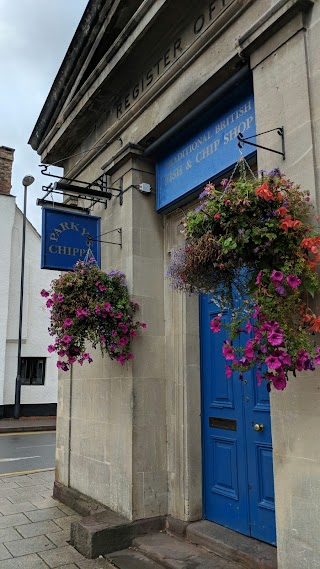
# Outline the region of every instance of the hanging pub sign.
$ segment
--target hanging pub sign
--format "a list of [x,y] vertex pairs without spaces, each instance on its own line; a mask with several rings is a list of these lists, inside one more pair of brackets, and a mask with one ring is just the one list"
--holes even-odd
[[[255,136],[256,132],[254,104],[253,94],[249,94],[238,99],[237,104],[230,107],[213,122],[195,136],[187,140],[171,153],[156,164],[157,192],[157,210],[159,211],[174,203],[207,181],[212,180],[218,175],[236,163],[239,157],[239,152],[237,136],[240,132],[246,137]],[[253,152],[249,147],[245,147],[242,151],[243,155],[247,156]]]
[[47,269],[67,271],[72,270],[75,264],[78,260],[84,260],[90,244],[90,248],[95,259],[99,266],[101,262],[100,245],[100,217],[85,215],[52,208],[43,208],[42,213],[42,243],[41,268]]

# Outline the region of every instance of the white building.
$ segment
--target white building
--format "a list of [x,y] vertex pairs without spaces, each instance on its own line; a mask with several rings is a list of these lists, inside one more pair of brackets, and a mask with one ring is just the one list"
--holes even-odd
[[[48,288],[52,279],[56,277],[57,273],[40,269],[41,237],[31,223],[27,220],[26,231],[26,243],[22,348],[22,377],[21,400],[21,415],[54,415],[56,411],[58,371],[56,365],[56,354],[48,354],[47,347],[50,342],[50,337],[48,333],[49,315],[40,293],[43,288]],[[15,383],[17,371],[17,363],[21,261],[23,214],[17,206],[15,197],[10,194],[11,184],[11,173],[14,150],[3,146],[0,149],[0,231],[1,253],[0,284],[0,418],[12,416],[15,397]]]

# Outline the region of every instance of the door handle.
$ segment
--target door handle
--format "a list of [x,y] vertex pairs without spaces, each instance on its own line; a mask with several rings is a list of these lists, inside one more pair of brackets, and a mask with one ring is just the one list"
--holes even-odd
[[253,427],[255,431],[260,432],[258,431],[263,431],[264,429],[264,425],[262,424],[255,423]]

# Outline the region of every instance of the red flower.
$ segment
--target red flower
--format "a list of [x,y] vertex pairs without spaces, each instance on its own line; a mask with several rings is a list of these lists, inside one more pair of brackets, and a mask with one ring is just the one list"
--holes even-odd
[[288,209],[283,206],[282,206],[276,210],[276,211],[274,212],[282,217],[286,216],[285,215],[288,211]]
[[256,195],[267,201],[275,199],[272,193],[269,189],[267,182],[264,182],[263,185],[256,188]]
[[214,216],[214,219],[220,219],[221,216],[220,213],[216,213]]

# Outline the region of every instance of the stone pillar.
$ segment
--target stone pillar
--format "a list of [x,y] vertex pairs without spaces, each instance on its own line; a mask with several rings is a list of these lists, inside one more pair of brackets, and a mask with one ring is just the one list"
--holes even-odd
[[[320,373],[298,373],[296,378],[292,377],[284,392],[271,392],[271,405],[278,556],[278,569],[307,569],[319,567],[320,545],[318,530],[320,519],[320,455],[318,442],[320,393]],[[257,133],[284,125],[285,135],[286,159],[263,150],[258,151],[258,169],[272,170],[277,165],[285,175],[310,191],[314,204],[320,193],[316,180],[317,169],[314,149],[315,119],[319,114],[319,105],[313,106],[320,99],[315,91],[316,98],[312,104],[310,85],[308,42],[312,43],[318,54],[317,58],[319,67],[319,47],[320,19],[319,6],[317,2],[313,13],[308,13],[308,19],[300,13],[273,35],[251,55],[251,65],[253,73],[255,104],[257,120]],[[274,132],[264,137],[262,145],[281,150],[279,136]]]
[[[127,270],[129,289],[133,299],[139,303],[140,309],[137,317],[146,323],[147,327],[134,342],[133,350],[135,355],[132,365],[132,518],[137,519],[167,514],[167,470],[166,451],[167,437],[166,426],[165,373],[164,301],[163,217],[156,213],[155,198],[155,180],[153,164],[143,157],[143,150],[137,146],[127,145],[106,167],[106,172],[110,178],[110,185],[117,187],[122,176],[124,191],[124,206],[129,214],[123,224],[123,245],[124,253],[127,257]],[[139,191],[139,186],[142,182],[150,184],[152,189],[150,194],[144,194]],[[114,247],[111,254],[114,267],[116,258],[120,259],[119,251]],[[114,211],[114,222],[118,218],[117,211]]]

